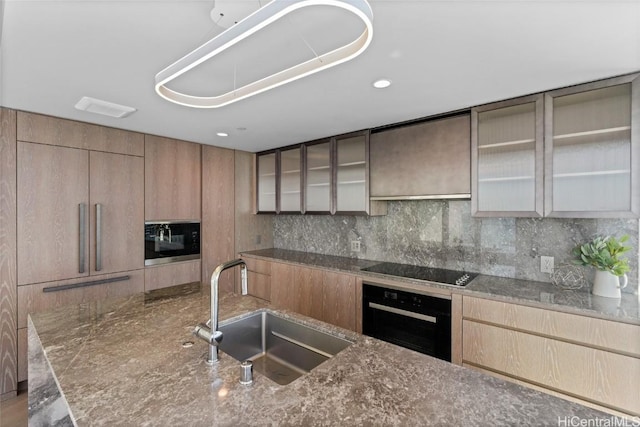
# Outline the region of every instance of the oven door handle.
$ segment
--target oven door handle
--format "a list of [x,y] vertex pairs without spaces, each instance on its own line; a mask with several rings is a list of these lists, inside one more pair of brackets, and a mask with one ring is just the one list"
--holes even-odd
[[435,317],[413,312],[383,305],[371,302],[368,303],[369,308],[376,309],[408,317],[433,323],[437,323],[437,318]]

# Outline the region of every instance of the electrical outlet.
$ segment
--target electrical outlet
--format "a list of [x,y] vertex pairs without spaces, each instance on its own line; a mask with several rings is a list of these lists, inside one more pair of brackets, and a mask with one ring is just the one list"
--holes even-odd
[[541,256],[540,259],[541,265],[540,263],[540,268],[541,272],[546,273],[552,274],[554,270],[554,257],[546,256]]
[[354,252],[360,252],[361,248],[360,241],[356,241],[351,241],[351,251]]

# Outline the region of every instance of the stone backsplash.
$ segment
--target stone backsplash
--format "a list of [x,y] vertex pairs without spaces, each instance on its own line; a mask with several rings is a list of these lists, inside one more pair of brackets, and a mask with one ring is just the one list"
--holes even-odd
[[[628,253],[631,267],[626,292],[638,292],[639,268],[638,270],[640,222],[636,219],[472,218],[470,201],[423,200],[388,202],[388,215],[377,217],[334,216],[324,215],[277,215],[274,219],[274,247],[278,248],[367,259],[471,271],[491,275],[548,282],[552,281],[550,275],[540,272],[540,256],[553,256],[557,267],[572,261],[571,251],[574,246],[587,241],[595,235],[629,235],[633,250]],[[354,239],[360,241],[361,252],[351,252],[351,243]],[[592,280],[593,272],[590,268],[580,267],[588,280]]]

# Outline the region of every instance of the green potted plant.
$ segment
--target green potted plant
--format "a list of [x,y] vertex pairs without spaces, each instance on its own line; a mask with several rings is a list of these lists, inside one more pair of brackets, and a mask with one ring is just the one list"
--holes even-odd
[[[575,263],[595,267],[596,271],[592,293],[595,295],[613,298],[620,298],[621,294],[620,289],[624,288],[628,282],[626,274],[630,269],[627,258],[620,256],[632,249],[624,244],[629,238],[628,234],[617,239],[612,236],[599,236],[584,244],[576,246],[573,250],[573,254],[576,258]],[[619,277],[623,277],[623,283],[621,286]]]

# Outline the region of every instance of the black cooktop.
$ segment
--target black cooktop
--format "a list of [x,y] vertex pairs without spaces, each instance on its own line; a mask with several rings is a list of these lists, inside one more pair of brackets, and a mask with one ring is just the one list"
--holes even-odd
[[465,286],[479,274],[473,273],[412,265],[385,262],[361,269],[364,271],[409,278],[429,281],[456,286]]

